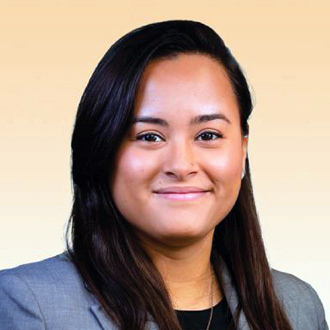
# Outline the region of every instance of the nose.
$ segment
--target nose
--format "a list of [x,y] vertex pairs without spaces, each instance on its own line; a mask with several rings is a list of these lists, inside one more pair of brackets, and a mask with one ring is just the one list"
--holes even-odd
[[167,152],[164,156],[164,166],[163,168],[166,175],[171,177],[175,177],[182,180],[186,177],[197,173],[197,167],[196,158],[192,147],[188,141],[183,142],[182,140],[173,142],[167,147]]

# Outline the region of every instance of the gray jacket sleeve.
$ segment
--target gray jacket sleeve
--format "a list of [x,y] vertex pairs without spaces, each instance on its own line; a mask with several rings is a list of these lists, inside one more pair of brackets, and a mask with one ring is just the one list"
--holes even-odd
[[325,318],[325,314],[324,310],[323,305],[318,295],[314,289],[310,284],[306,283],[307,290],[308,290],[311,297],[312,306],[310,306],[311,310],[315,313],[315,317],[317,321],[317,328],[315,329],[322,330],[328,330],[328,326]]
[[273,269],[272,271],[274,278],[274,285],[279,299],[284,308],[294,330],[328,330],[328,326],[325,317],[323,305],[317,293],[311,285],[296,276]]
[[27,283],[16,275],[12,274],[8,274],[5,272],[0,272],[0,330],[16,330],[20,329],[29,330],[38,330],[45,329],[45,323],[37,300]]

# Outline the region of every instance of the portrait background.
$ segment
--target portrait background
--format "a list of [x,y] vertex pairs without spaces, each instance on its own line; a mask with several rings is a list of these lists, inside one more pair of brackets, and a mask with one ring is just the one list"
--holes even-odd
[[329,87],[330,65],[329,19],[330,3],[324,0],[274,1],[255,0],[251,1],[236,0],[224,1],[217,0],[197,1],[123,0],[119,1],[83,0],[1,0],[0,5],[0,73],[1,116],[0,127],[1,172],[0,178],[0,269],[42,259],[62,252],[64,247],[64,228],[69,216],[72,199],[70,180],[70,141],[77,105],[90,76],[98,62],[113,42],[132,29],[152,22],[171,19],[191,19],[201,21],[212,27],[224,40],[242,66],[252,89],[255,106],[250,122],[251,131],[248,149],[256,201],[268,257],[272,267],[295,275],[308,282],[315,288],[323,302],[328,320],[330,315],[329,201],[330,197],[330,96]]

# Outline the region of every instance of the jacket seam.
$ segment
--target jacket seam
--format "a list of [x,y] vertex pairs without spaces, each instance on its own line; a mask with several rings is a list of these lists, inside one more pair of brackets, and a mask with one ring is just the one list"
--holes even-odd
[[31,293],[39,309],[40,314],[42,318],[44,324],[45,330],[47,330],[47,328],[44,315],[43,315],[41,307],[37,298],[34,292],[31,287],[27,282],[27,281],[23,279],[23,278],[16,274],[9,274],[12,276],[16,278],[25,284],[28,289]]

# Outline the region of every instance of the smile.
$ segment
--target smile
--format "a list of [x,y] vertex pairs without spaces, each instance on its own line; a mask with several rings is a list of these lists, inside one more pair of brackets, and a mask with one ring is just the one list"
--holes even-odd
[[210,191],[202,191],[198,192],[180,193],[156,193],[156,197],[157,195],[158,197],[170,200],[179,201],[188,201],[197,200],[206,195]]

